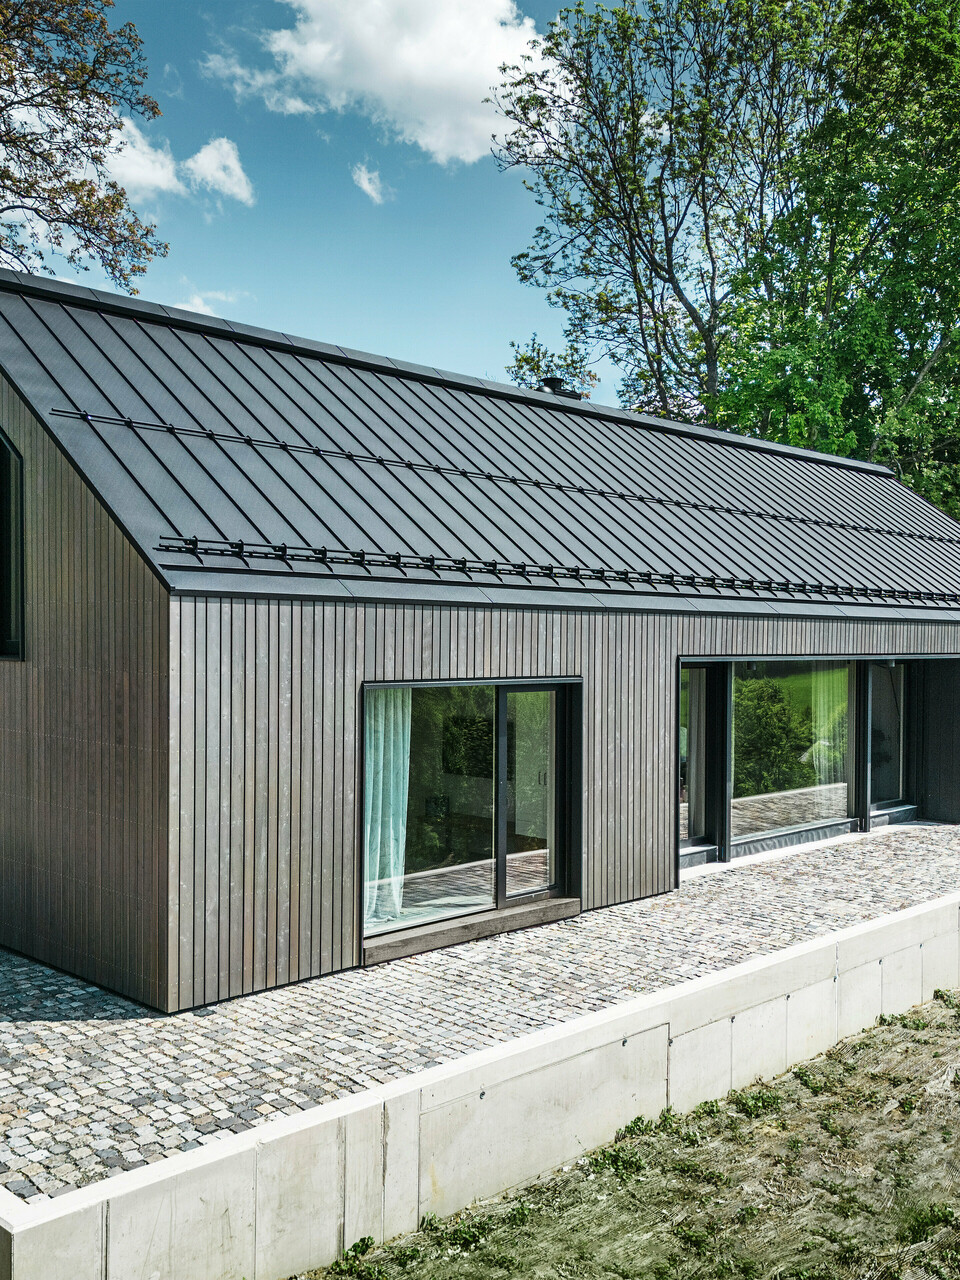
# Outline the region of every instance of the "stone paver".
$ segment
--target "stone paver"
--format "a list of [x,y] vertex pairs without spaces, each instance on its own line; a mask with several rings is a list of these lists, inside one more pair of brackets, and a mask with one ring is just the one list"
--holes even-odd
[[196,1012],[164,1016],[0,949],[0,1184],[26,1200],[56,1194],[244,1129],[549,1025],[841,928],[930,900],[960,887],[960,828],[917,825],[688,879],[677,893],[588,913],[575,919],[315,980]]

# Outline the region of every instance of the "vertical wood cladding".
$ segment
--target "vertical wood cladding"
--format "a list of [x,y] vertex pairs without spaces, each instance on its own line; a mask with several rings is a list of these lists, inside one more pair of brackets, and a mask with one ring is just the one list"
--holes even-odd
[[580,677],[583,681],[583,900],[588,909],[674,888],[676,665],[677,657],[762,654],[805,655],[956,653],[960,647],[957,624],[559,610],[185,597],[171,601],[170,953],[167,1007],[185,1007],[351,966],[359,961],[358,901],[360,690],[363,681]]
[[166,920],[168,693],[168,595],[97,500],[9,386],[0,384],[0,422],[24,461],[25,580],[24,585],[25,661],[0,658],[0,943],[152,1004],[162,1003]]

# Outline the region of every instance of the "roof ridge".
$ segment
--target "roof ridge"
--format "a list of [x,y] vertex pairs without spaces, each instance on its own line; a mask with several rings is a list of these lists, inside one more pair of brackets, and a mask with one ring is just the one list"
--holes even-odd
[[0,268],[0,291],[59,301],[63,304],[122,315],[279,350],[386,374],[539,406],[554,411],[593,417],[629,426],[700,439],[706,443],[796,458],[804,463],[833,466],[861,472],[892,476],[890,468],[877,464],[777,443],[716,428],[681,422],[520,387],[506,383],[399,360],[177,308],[67,282]]

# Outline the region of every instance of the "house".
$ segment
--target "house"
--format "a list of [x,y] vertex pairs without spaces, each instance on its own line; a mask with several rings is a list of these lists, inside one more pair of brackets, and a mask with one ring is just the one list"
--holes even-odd
[[19,274],[0,274],[0,943],[168,1011],[673,890],[681,867],[914,816],[960,819],[960,528],[882,468],[594,405],[558,391],[531,392]]

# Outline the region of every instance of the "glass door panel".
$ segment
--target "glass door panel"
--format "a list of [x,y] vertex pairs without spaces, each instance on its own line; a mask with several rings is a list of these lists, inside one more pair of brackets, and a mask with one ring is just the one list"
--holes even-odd
[[679,821],[681,842],[702,840],[706,833],[706,695],[707,673],[703,667],[681,669],[679,745]]
[[548,889],[556,883],[556,694],[549,690],[509,691],[506,695],[507,792],[506,797],[506,891],[508,896]]
[[903,798],[903,666],[873,663],[871,673],[871,805],[876,806],[897,802]]
[[365,698],[365,862],[364,933],[369,935],[494,906],[496,898],[495,853],[495,753],[496,689],[492,686],[370,689]]

